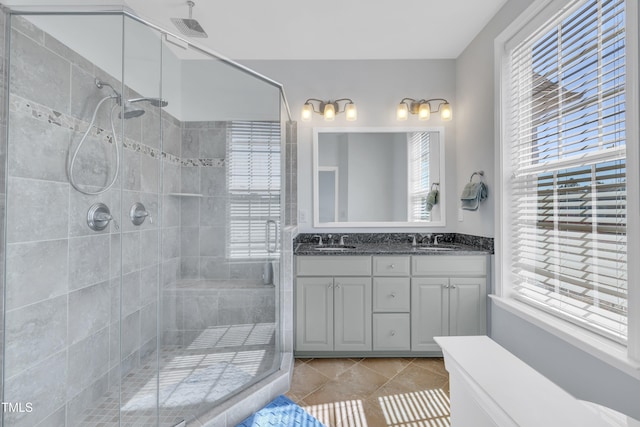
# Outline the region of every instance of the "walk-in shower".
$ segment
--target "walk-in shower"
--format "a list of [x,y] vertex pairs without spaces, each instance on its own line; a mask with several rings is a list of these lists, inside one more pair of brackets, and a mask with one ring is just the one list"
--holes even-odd
[[126,12],[43,12],[3,10],[5,29],[3,112],[1,155],[6,156],[0,189],[5,195],[3,242],[3,402],[29,403],[30,411],[4,411],[3,426],[174,426],[184,421],[198,425],[224,401],[279,370],[281,358],[280,319],[280,255],[284,202],[283,124],[288,117],[281,86],[266,78],[185,41],[186,50],[167,43],[165,32]]

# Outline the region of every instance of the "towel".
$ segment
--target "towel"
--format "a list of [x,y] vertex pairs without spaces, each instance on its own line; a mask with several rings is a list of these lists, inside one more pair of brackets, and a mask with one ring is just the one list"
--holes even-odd
[[477,210],[480,202],[486,199],[488,195],[488,190],[486,186],[483,182],[477,182],[475,183],[471,182],[466,184],[462,192],[461,197],[461,208],[467,210]]
[[438,204],[439,195],[439,191],[436,189],[430,191],[427,197],[426,202],[426,209],[427,211],[431,211],[434,205]]

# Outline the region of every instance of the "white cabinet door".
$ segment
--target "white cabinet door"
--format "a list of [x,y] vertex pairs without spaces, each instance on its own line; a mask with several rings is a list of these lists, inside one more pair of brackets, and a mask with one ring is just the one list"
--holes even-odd
[[449,278],[411,278],[411,351],[440,351],[438,344],[434,341],[433,337],[438,336],[445,336],[449,334],[449,315],[448,311],[449,303],[449,291],[448,286],[449,282]]
[[449,291],[450,293],[449,318],[450,322],[449,335],[455,336],[486,335],[486,277],[479,277],[477,278],[451,278],[449,281],[450,287]]
[[334,336],[335,342],[334,347],[335,351],[370,351],[372,347],[372,335],[371,330],[372,308],[371,277],[334,277],[334,284]]
[[333,314],[334,310],[333,281],[331,277],[297,277],[296,282],[296,339],[295,348],[299,351],[332,351],[334,343],[333,323],[334,319]]

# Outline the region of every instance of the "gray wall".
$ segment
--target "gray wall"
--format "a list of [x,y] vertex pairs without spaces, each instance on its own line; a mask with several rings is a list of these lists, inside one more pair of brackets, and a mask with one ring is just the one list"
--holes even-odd
[[[468,179],[472,170],[484,170],[489,187],[489,200],[476,212],[464,211],[464,221],[458,225],[458,232],[493,236],[495,207],[491,192],[495,182],[494,147],[496,136],[494,130],[494,118],[497,102],[494,98],[494,38],[524,10],[531,4],[532,0],[510,0],[479,34],[456,61],[457,90],[455,116],[458,149],[457,164],[458,192]],[[640,419],[640,408],[637,403],[640,392],[640,381],[522,319],[492,305],[490,326],[492,338],[569,392],[579,398],[603,404]]]

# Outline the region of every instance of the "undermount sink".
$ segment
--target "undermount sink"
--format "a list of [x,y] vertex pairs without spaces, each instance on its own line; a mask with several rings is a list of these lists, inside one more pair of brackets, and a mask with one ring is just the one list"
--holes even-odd
[[413,248],[413,250],[418,251],[427,251],[431,252],[448,251],[452,251],[458,249],[454,247],[445,247],[433,246],[429,246],[427,247],[417,247]]
[[339,246],[321,246],[315,247],[312,249],[319,251],[339,251],[337,252],[345,251],[353,249],[355,249],[355,246],[341,245]]

